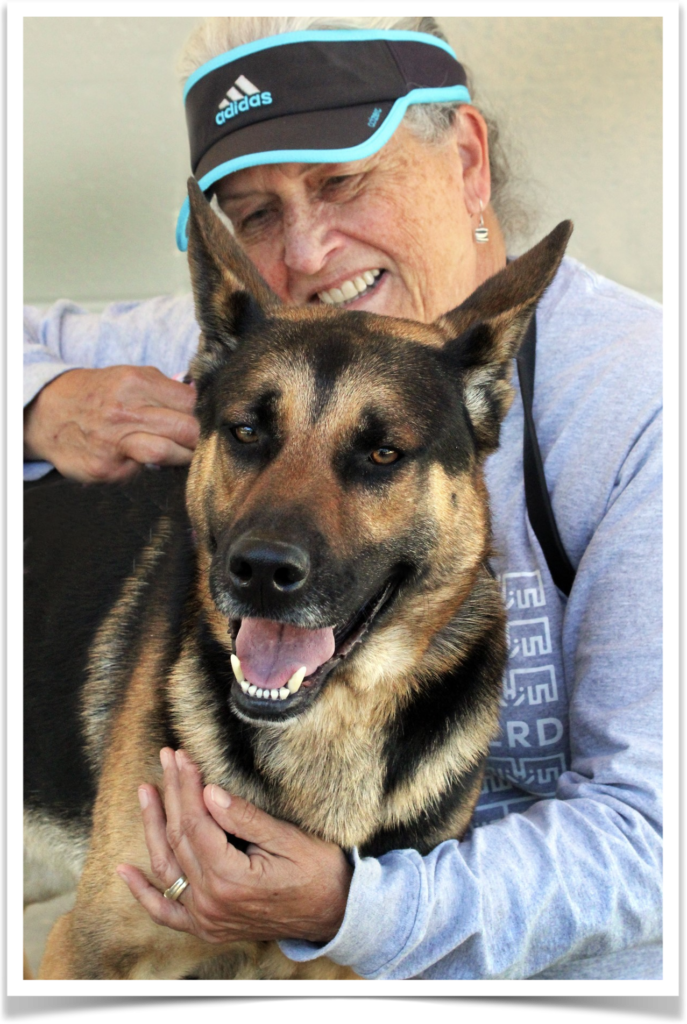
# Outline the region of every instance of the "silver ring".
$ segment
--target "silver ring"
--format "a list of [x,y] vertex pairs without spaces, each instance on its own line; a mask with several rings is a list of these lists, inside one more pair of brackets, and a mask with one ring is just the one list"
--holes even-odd
[[177,901],[189,885],[190,884],[185,875],[182,874],[171,886],[164,891],[163,896],[168,899]]

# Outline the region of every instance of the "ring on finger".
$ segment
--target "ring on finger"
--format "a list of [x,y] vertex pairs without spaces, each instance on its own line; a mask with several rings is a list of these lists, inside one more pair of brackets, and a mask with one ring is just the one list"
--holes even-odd
[[186,876],[182,874],[171,886],[164,891],[163,896],[168,899],[175,901],[179,899],[182,894],[190,884]]

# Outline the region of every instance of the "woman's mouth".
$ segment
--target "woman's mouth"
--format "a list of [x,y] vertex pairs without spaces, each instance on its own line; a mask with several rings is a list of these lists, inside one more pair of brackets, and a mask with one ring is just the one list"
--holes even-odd
[[382,269],[370,269],[343,282],[337,287],[322,291],[317,293],[317,297],[322,304],[339,307],[345,306],[375,289],[384,273]]

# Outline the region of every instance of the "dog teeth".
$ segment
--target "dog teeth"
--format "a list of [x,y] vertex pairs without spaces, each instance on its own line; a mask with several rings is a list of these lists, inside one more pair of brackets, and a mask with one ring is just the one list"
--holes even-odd
[[292,676],[286,685],[279,688],[258,687],[254,684],[250,684],[243,675],[239,659],[235,655],[231,655],[231,663],[234,674],[243,692],[252,697],[269,700],[285,700],[300,689],[307,670],[306,666],[300,667]]
[[299,690],[307,671],[306,666],[302,666],[296,671],[286,684],[287,688],[291,694],[295,694]]
[[231,664],[234,675],[238,683],[241,684],[246,680],[242,670],[240,661],[235,654],[231,654],[230,659]]

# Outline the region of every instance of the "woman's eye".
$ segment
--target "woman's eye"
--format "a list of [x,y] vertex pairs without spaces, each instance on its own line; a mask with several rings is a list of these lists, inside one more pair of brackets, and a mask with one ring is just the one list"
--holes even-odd
[[355,188],[361,179],[362,175],[343,175],[341,176],[333,176],[326,179],[323,185],[322,190],[325,195],[332,195],[347,194]]
[[401,453],[396,449],[389,447],[380,447],[380,448],[373,450],[370,454],[371,461],[378,465],[389,465],[397,461],[400,457]]
[[255,210],[240,219],[236,227],[239,235],[245,235],[263,228],[270,223],[275,210],[270,206],[265,206]]
[[231,428],[231,432],[239,442],[248,444],[255,443],[258,439],[257,431],[253,427],[246,425],[239,425]]

